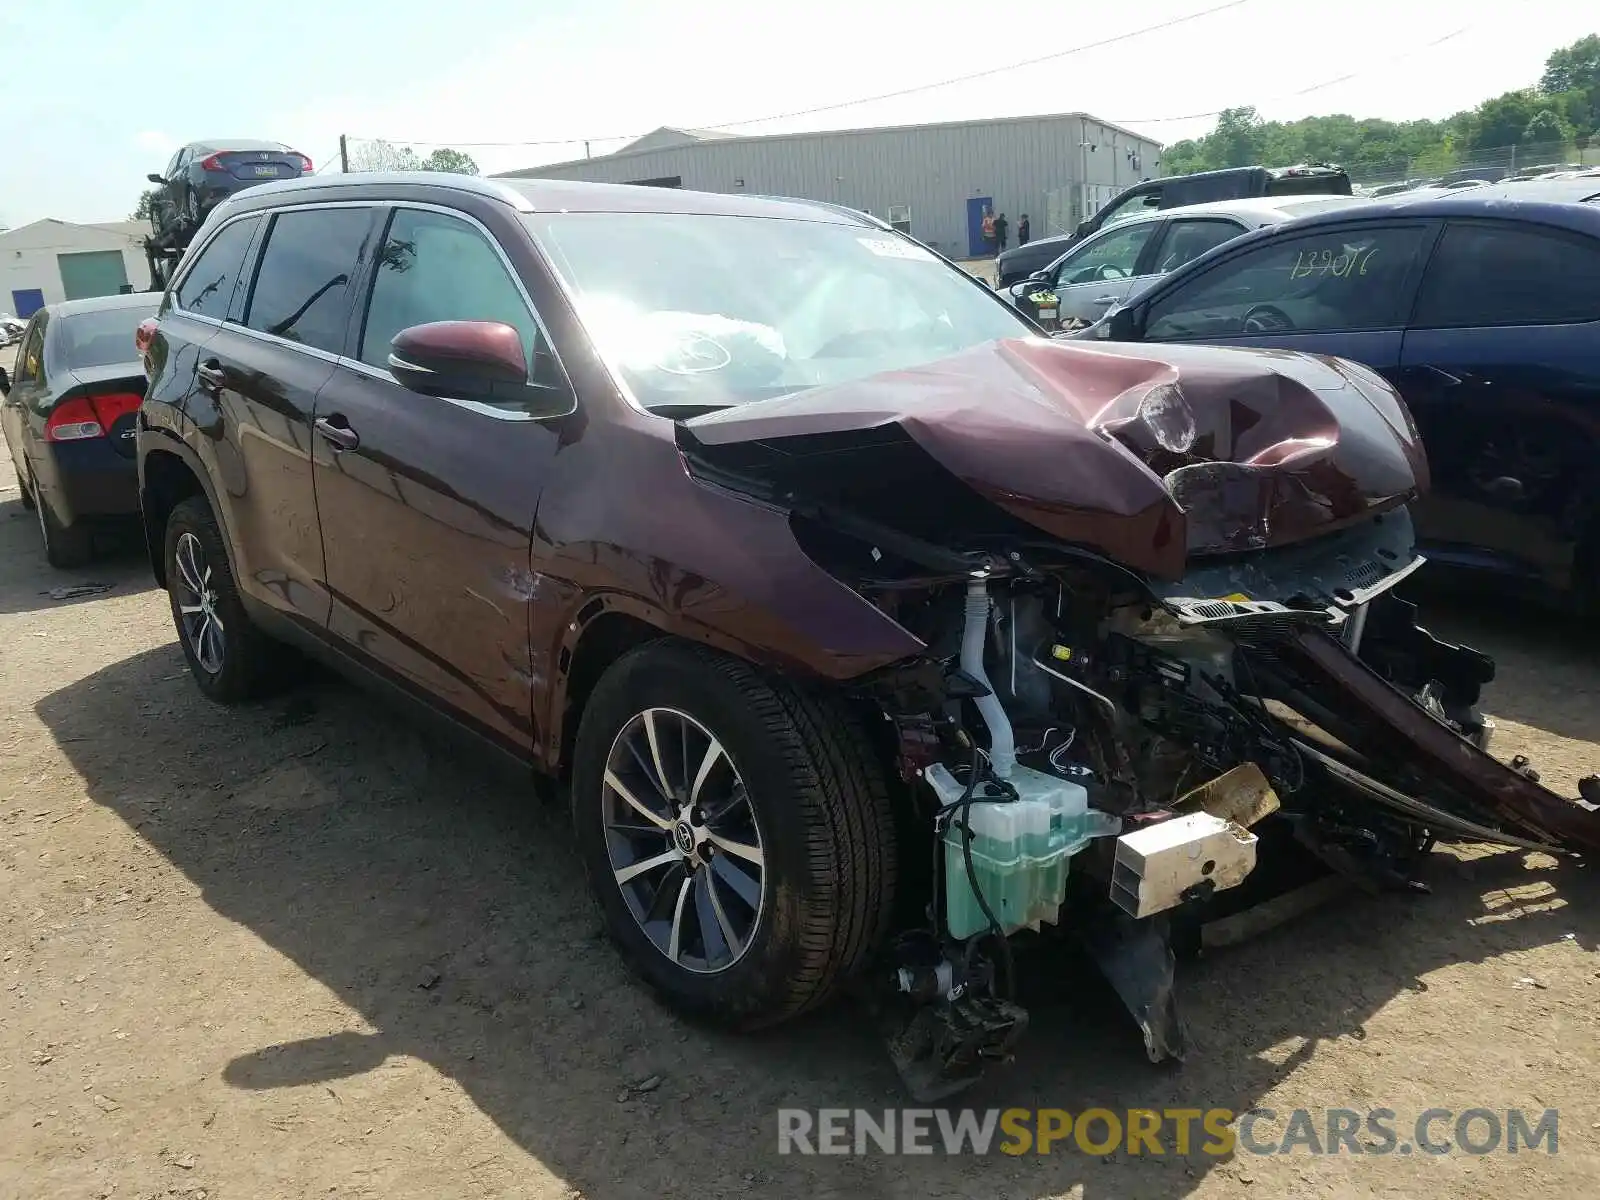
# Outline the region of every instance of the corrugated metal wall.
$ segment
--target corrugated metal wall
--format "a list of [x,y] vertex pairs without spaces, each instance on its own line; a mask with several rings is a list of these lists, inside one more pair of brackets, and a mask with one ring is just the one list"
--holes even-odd
[[1008,216],[1012,245],[1019,216],[1029,213],[1034,239],[1063,231],[1115,191],[1158,173],[1160,146],[1089,118],[1073,115],[915,127],[701,141],[687,146],[631,152],[507,173],[515,176],[561,178],[623,183],[679,177],[685,189],[794,196],[843,204],[891,220],[890,207],[909,206],[911,234],[954,258],[968,256],[967,201],[990,196],[996,212]]

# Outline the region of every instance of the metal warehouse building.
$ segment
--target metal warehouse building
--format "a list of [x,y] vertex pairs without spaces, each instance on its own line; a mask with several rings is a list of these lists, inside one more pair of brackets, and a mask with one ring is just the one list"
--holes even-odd
[[737,136],[718,131],[662,127],[609,155],[506,172],[503,177],[554,178],[673,187],[713,192],[793,196],[840,204],[876,215],[952,258],[978,258],[988,253],[979,228],[985,205],[1008,217],[1013,245],[1019,216],[1029,214],[1033,239],[1068,231],[1123,187],[1159,175],[1160,144],[1083,113],[767,136]]
[[148,275],[141,239],[149,230],[148,223],[127,221],[82,225],[49,218],[14,229],[0,231],[0,312],[9,311],[25,317],[44,305],[64,300],[114,294],[131,289],[130,281],[140,281],[140,287]]

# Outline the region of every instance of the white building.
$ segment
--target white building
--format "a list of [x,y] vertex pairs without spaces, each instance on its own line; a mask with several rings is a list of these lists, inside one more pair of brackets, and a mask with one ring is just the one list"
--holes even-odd
[[953,258],[979,258],[991,252],[980,233],[984,209],[1007,215],[1013,246],[1020,216],[1028,214],[1033,238],[1069,232],[1123,188],[1160,174],[1161,144],[1082,112],[921,125],[759,136],[733,136],[722,131],[663,127],[608,155],[505,172],[505,177],[570,179],[674,187],[713,192],[782,195],[830,202],[870,212]]
[[79,225],[54,219],[45,219],[0,232],[0,311],[26,316],[40,306],[64,300],[115,294],[127,288],[143,291],[150,279],[141,240],[149,228],[146,222],[125,221]]

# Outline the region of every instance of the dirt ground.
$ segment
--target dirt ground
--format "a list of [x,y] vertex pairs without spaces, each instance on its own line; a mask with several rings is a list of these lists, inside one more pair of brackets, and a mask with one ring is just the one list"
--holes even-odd
[[[730,1037],[677,1022],[631,983],[601,936],[557,808],[331,679],[259,707],[228,711],[207,703],[187,679],[162,595],[153,589],[136,542],[86,572],[52,573],[5,462],[0,478],[0,1195],[8,1198],[551,1197],[1126,1197],[1593,1196],[1600,1134],[1600,915],[1595,874],[1537,855],[1475,847],[1435,853],[1431,896],[1353,900],[1182,970],[1179,982],[1199,1051],[1181,1071],[1150,1067],[1137,1034],[1096,978],[1040,967],[1028,982],[1034,1026],[1018,1060],[968,1098],[973,1106],[1379,1108],[1560,1109],[1559,1153],[1485,1156],[1168,1156],[779,1157],[776,1109],[900,1105],[896,1079],[870,1028],[850,1010],[833,1010],[768,1036]],[[1455,603],[1437,623],[1499,655],[1503,674],[1492,692],[1505,754],[1524,751],[1564,790],[1600,761],[1600,654],[1567,625]],[[86,580],[111,585],[102,595],[56,600],[49,589]]]

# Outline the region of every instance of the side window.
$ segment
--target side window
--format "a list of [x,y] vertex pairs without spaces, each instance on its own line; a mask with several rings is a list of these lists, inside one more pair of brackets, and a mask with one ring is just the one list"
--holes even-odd
[[393,337],[412,325],[445,320],[490,320],[511,325],[521,333],[531,377],[536,382],[554,384],[561,378],[538,324],[496,248],[476,227],[461,219],[433,211],[399,208],[394,213],[379,257],[362,332],[360,359],[372,366],[385,370]]
[[1142,251],[1158,223],[1150,221],[1100,236],[1069,253],[1057,267],[1055,282],[1057,286],[1121,279],[1132,277]]
[[1130,196],[1112,208],[1105,211],[1100,221],[1100,228],[1105,228],[1111,225],[1142,214],[1155,212],[1161,208],[1162,189],[1157,188]]
[[340,208],[289,210],[276,215],[269,230],[251,293],[245,320],[247,327],[331,353],[342,353],[348,314],[349,283],[358,266],[372,217],[370,208]]
[[177,307],[187,312],[220,320],[227,319],[231,304],[259,218],[250,217],[238,220],[224,227],[206,246],[178,286],[175,295]]
[[14,383],[38,383],[44,380],[43,347],[47,318],[42,312],[34,318],[19,347],[15,364]]
[[1506,222],[1449,224],[1426,270],[1412,326],[1420,328],[1563,324],[1600,320],[1600,241]]
[[174,154],[172,158],[167,165],[164,176],[169,181],[176,178],[179,170],[180,162],[183,157],[184,152],[181,150]]
[[1174,220],[1169,222],[1163,242],[1157,251],[1154,273],[1165,274],[1187,264],[1212,249],[1245,233],[1245,228],[1229,220]]
[[1145,337],[1149,340],[1181,340],[1292,332],[1323,332],[1401,328],[1408,308],[1417,261],[1427,234],[1424,226],[1336,228],[1273,240],[1219,262],[1153,301],[1146,318]]

